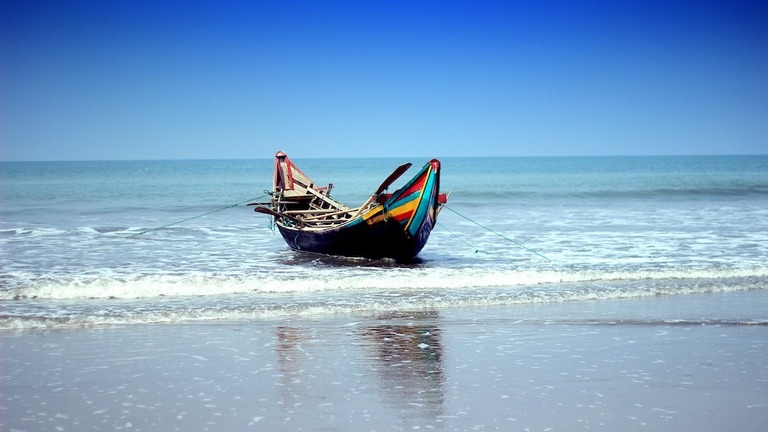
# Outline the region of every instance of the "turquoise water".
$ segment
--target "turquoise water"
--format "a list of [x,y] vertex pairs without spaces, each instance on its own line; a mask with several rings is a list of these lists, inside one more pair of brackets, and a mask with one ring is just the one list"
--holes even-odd
[[[292,252],[272,228],[269,218],[237,203],[263,198],[263,190],[271,188],[272,160],[55,162],[0,162],[2,205],[0,209],[0,329],[232,319],[260,319],[278,316],[409,310],[437,310],[454,307],[573,301],[768,289],[768,156],[716,156],[705,157],[468,158],[443,158],[442,190],[450,193],[449,203],[419,260],[412,264],[323,257]],[[319,184],[334,183],[334,197],[350,205],[359,205],[395,167],[408,160],[420,167],[427,159],[303,159],[291,154],[298,166]],[[758,307],[745,320],[768,320]],[[165,228],[134,236],[149,229],[170,224]]]

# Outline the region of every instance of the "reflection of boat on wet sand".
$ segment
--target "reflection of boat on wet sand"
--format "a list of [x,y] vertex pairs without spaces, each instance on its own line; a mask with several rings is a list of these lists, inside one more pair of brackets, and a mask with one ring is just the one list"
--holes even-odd
[[333,199],[330,194],[333,184],[320,188],[294,164],[285,153],[279,151],[276,155],[272,197],[269,206],[256,206],[255,211],[271,215],[283,238],[292,249],[331,255],[371,258],[392,258],[403,261],[413,259],[424,247],[440,211],[447,200],[447,196],[440,193],[440,162],[434,159],[425,164],[404,186],[391,193],[385,193],[388,187],[407,171],[411,163],[399,166],[360,207],[349,207]]
[[432,325],[412,323],[408,324],[386,324],[365,329],[365,338],[374,342],[369,352],[373,352],[373,358],[381,366],[376,368],[381,378],[382,384],[381,389],[387,400],[401,408],[403,404],[419,407],[420,415],[440,415],[443,409],[444,389],[443,351],[439,327]]
[[[284,398],[298,404],[324,400],[327,396],[328,389],[316,383],[319,378],[330,376],[331,383],[351,379],[360,389],[371,388],[368,379],[374,379],[377,398],[393,408],[400,410],[407,417],[433,419],[443,414],[444,407],[445,377],[441,331],[436,322],[437,312],[423,312],[415,315],[409,314],[407,324],[398,316],[383,317],[383,322],[365,326],[343,334],[304,327],[279,326],[276,330],[277,371],[280,382],[279,388]],[[292,410],[290,403],[286,409]]]

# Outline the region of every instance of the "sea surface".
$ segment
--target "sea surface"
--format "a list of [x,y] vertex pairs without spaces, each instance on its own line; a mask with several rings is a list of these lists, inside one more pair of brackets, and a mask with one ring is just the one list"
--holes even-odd
[[[260,320],[287,317],[319,317],[341,314],[379,314],[536,304],[680,296],[707,296],[768,290],[768,156],[668,157],[443,158],[442,190],[451,194],[425,249],[414,263],[329,257],[290,251],[266,215],[254,213],[247,203],[267,200],[265,190],[272,188],[272,159],[243,160],[36,162],[0,162],[0,329],[61,328],[231,320]],[[334,183],[333,196],[351,206],[361,204],[398,165],[409,160],[416,166],[390,188],[394,190],[428,158],[376,159],[306,159],[291,154],[295,163],[318,184]],[[768,307],[744,301],[741,310],[725,312],[716,307],[660,314],[658,319],[707,324],[768,325]]]

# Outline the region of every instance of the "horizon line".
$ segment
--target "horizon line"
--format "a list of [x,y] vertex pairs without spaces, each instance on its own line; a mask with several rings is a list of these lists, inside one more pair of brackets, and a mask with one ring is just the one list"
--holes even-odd
[[[629,158],[684,157],[745,157],[768,156],[768,152],[764,153],[728,153],[694,154],[641,154],[569,155],[518,155],[458,156],[426,156],[422,155],[400,156],[344,156],[340,157],[320,156],[296,157],[296,159],[330,160],[337,159],[361,160],[368,159],[392,159],[415,158],[462,159],[507,158],[583,158],[618,158],[625,157]],[[270,157],[237,157],[229,158],[225,157],[217,158],[161,158],[101,159],[14,159],[8,160],[0,159],[0,163],[23,163],[46,162],[136,162],[191,161],[227,161],[250,160],[272,160],[274,156]]]

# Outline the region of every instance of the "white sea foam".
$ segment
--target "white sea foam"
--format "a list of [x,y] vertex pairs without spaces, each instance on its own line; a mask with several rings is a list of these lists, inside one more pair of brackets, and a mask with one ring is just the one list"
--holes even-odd
[[[133,301],[110,300],[106,303],[91,300],[92,304],[81,303],[77,306],[66,304],[57,304],[50,308],[35,309],[33,305],[23,303],[7,309],[12,313],[0,315],[0,329],[14,329],[18,330],[42,328],[104,326],[201,321],[243,321],[306,317],[318,317],[343,314],[394,314],[432,312],[449,309],[508,306],[532,304],[637,299],[662,295],[679,295],[727,293],[756,289],[766,289],[765,283],[755,285],[747,282],[742,284],[699,283],[664,286],[636,284],[591,289],[570,285],[542,289],[485,290],[481,292],[465,292],[430,290],[415,294],[403,291],[373,292],[358,292],[355,301],[344,295],[325,296],[321,299],[297,295],[262,298],[252,296],[229,298],[215,297],[215,301],[172,301],[159,304],[138,304]],[[768,325],[768,318],[727,319],[707,318],[703,319],[662,320],[661,325]],[[635,321],[626,318],[605,320],[591,318],[585,323],[612,325],[619,324],[651,325],[651,320]]]
[[50,227],[19,227],[17,228],[13,228],[0,230],[0,235],[7,237],[15,236],[33,237],[31,238],[39,237],[56,236],[65,234],[68,230]]
[[4,288],[0,293],[0,300],[25,299],[125,299],[233,294],[254,292],[269,293],[300,293],[326,291],[349,291],[371,289],[382,290],[387,289],[406,290],[479,288],[532,286],[571,283],[682,280],[724,280],[732,278],[768,278],[768,267],[735,269],[701,269],[610,271],[605,272],[590,270],[577,271],[543,270],[539,271],[452,269],[355,269],[345,272],[333,270],[316,270],[301,272],[297,275],[254,274],[244,273],[221,274],[198,272],[176,274],[120,275],[110,271],[103,274],[62,277],[15,272],[6,276],[3,282]]

